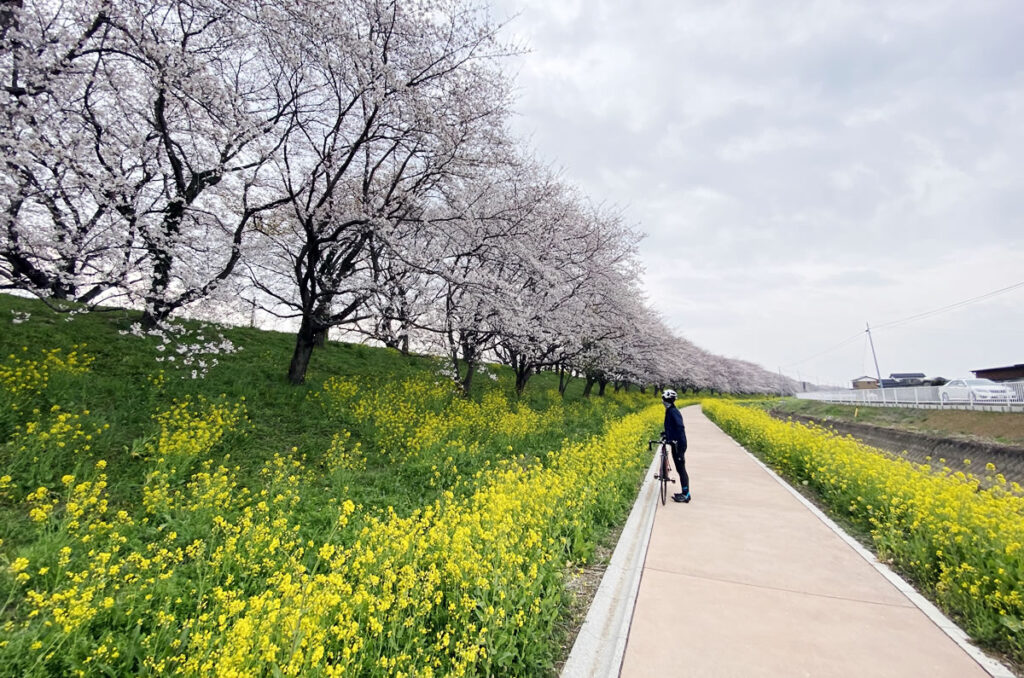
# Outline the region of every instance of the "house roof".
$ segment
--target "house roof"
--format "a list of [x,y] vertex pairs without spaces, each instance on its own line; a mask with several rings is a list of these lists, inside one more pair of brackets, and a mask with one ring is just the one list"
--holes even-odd
[[926,376],[924,373],[891,373],[889,378],[896,379],[913,379],[915,378],[920,379]]
[[877,382],[879,380],[875,377],[867,376],[862,376],[851,380],[855,382],[860,381],[873,381]]
[[1024,369],[1024,364],[1018,364],[1014,365],[1000,367],[996,367],[984,368],[976,370],[970,370],[975,373],[979,372],[997,370],[1020,369]]

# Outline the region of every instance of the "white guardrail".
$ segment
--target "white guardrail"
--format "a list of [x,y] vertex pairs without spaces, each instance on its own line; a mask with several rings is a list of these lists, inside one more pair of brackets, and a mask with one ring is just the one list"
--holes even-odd
[[1024,382],[1003,382],[998,385],[1009,387],[1014,394],[996,399],[971,398],[971,395],[954,394],[944,391],[942,387],[929,386],[869,389],[854,389],[797,393],[796,398],[847,404],[895,407],[945,408],[1008,411],[1024,411]]

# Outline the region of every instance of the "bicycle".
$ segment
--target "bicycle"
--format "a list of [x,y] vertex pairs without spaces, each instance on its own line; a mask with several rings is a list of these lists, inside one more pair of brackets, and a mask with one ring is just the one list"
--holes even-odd
[[671,463],[669,459],[669,449],[671,444],[663,437],[659,440],[650,440],[648,446],[648,450],[651,451],[654,445],[660,445],[661,459],[659,466],[659,470],[654,476],[660,483],[659,491],[661,502],[664,506],[667,502],[668,490],[668,483],[675,483],[675,480],[669,475],[671,470]]

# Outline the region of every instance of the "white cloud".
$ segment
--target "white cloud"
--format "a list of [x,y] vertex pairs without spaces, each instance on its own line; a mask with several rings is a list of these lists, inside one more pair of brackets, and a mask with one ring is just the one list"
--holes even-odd
[[823,135],[816,131],[808,129],[799,129],[789,130],[772,127],[768,127],[751,134],[727,140],[719,150],[719,155],[728,162],[741,162],[749,160],[753,155],[768,154],[800,148],[812,148],[820,144],[823,140]]

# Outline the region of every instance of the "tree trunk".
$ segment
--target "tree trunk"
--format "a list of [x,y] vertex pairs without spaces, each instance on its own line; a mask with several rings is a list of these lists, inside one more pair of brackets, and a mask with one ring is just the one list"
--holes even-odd
[[88,305],[105,290],[105,286],[99,284],[94,286],[86,293],[76,299],[81,303]]
[[589,398],[591,394],[593,386],[596,382],[596,378],[588,374],[586,377],[586,381],[583,393],[583,397]]
[[150,330],[155,328],[162,324],[169,316],[172,310],[167,304],[162,301],[155,299],[149,299],[146,303],[146,307],[141,320],[141,324],[144,330]]
[[518,395],[522,395],[529,380],[532,374],[532,370],[528,367],[524,369],[516,369],[516,383],[515,387]]
[[464,397],[469,398],[471,393],[472,380],[476,369],[478,353],[477,346],[464,335],[460,343],[462,361],[466,363],[467,367],[466,377],[462,377],[459,366],[459,357],[458,353],[453,351],[453,364],[455,371],[456,377],[460,382]]
[[559,370],[559,393],[564,398],[569,383],[571,379],[571,373],[562,366]]
[[328,333],[327,328],[323,328],[316,331],[314,335],[314,340],[315,346],[323,348],[326,344]]
[[288,379],[291,384],[296,385],[304,383],[307,370],[313,350],[316,345],[317,330],[308,319],[304,318],[297,334],[295,348],[288,372]]
[[[174,308],[163,298],[171,281],[172,256],[166,249],[150,241],[147,245],[147,249],[154,262],[152,276],[147,294],[145,298],[145,311],[142,321],[143,328],[152,329],[166,320]],[[167,209],[167,213],[164,218],[164,234],[169,237],[178,233],[184,210],[184,203],[179,201],[171,204]]]
[[599,396],[604,396],[606,388],[609,382],[607,379],[598,379],[599,387]]
[[467,372],[464,378],[462,378],[461,383],[463,394],[466,398],[470,397],[473,378],[476,369],[476,365],[475,361],[469,361],[467,364]]

